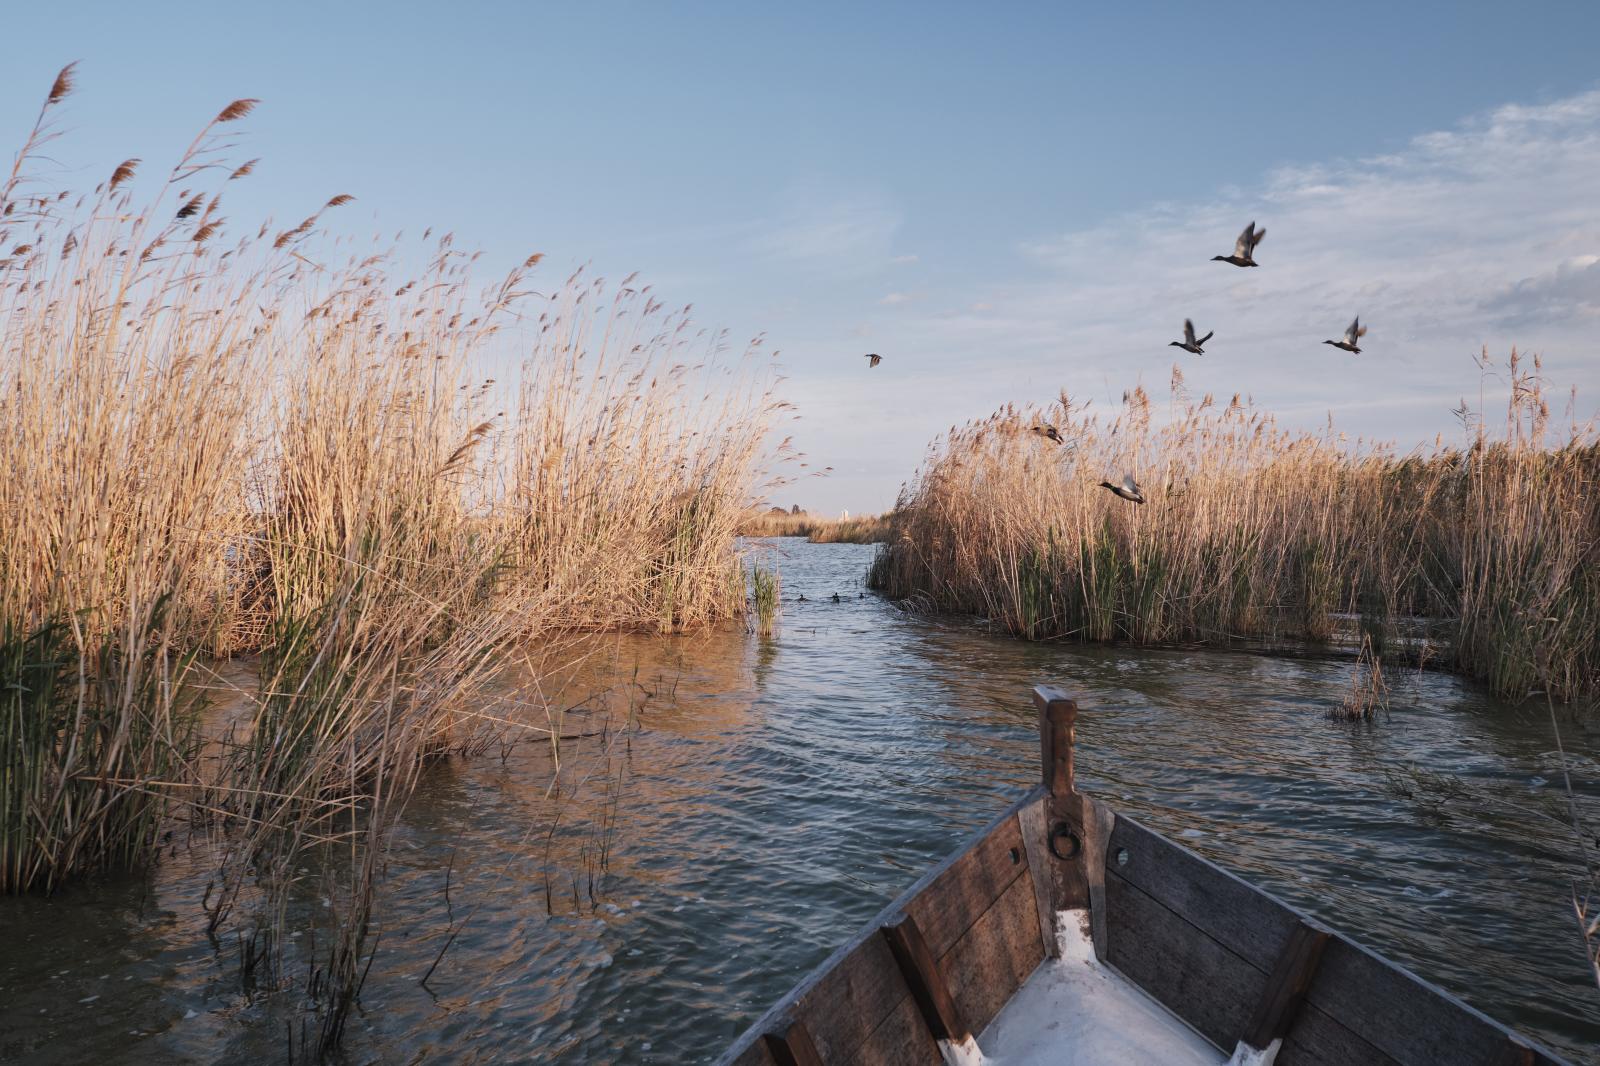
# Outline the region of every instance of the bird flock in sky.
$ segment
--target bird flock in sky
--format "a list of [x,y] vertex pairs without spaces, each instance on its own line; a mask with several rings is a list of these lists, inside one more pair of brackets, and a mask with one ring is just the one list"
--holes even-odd
[[[1232,255],[1212,257],[1213,261],[1222,261],[1245,269],[1259,266],[1254,257],[1254,251],[1266,234],[1265,228],[1258,228],[1253,220],[1239,235]],[[1142,505],[1147,502],[1132,473],[1128,473],[1118,485],[1105,480],[1099,484],[1121,499]],[[1361,325],[1359,315],[1350,323],[1340,340],[1329,339],[1321,342],[1354,354],[1360,354],[1359,340],[1366,334],[1367,328]],[[1215,335],[1213,330],[1198,338],[1192,320],[1184,319],[1183,340],[1170,342],[1169,346],[1178,347],[1192,354],[1205,355],[1203,346]],[[1066,442],[1055,425],[1042,422],[1031,428],[1033,432],[1057,444]],[[878,353],[867,353],[868,368],[876,368],[883,360]]]

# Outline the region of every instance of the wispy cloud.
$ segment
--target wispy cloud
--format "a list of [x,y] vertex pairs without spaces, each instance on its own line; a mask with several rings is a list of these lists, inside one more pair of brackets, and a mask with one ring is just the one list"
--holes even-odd
[[[1600,169],[1600,91],[1544,105],[1503,107],[1445,132],[1428,133],[1389,155],[1284,167],[1200,202],[1159,205],[1082,230],[1025,241],[1017,250],[1032,275],[978,286],[985,313],[924,314],[913,326],[920,344],[995,353],[988,368],[1025,387],[1163,379],[1184,317],[1217,334],[1204,357],[1183,357],[1191,383],[1220,392],[1246,391],[1281,413],[1303,412],[1312,422],[1329,410],[1348,428],[1409,441],[1449,428],[1448,406],[1475,377],[1467,356],[1485,344],[1502,355],[1513,344],[1545,353],[1550,378],[1583,389],[1592,410],[1600,382],[1600,223],[1593,192]],[[1211,255],[1231,253],[1234,236],[1252,217],[1269,230],[1253,270],[1208,261]],[[1372,327],[1361,357],[1346,356],[1318,342],[1337,335],[1356,312]]]
[[757,255],[839,273],[867,273],[882,270],[889,261],[894,238],[903,221],[903,213],[883,196],[861,191],[845,191],[807,186],[791,189],[780,212],[751,237],[750,247]]

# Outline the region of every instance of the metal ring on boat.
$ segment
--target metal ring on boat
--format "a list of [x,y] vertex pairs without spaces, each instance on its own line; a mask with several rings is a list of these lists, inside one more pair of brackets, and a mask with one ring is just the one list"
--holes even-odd
[[1082,841],[1067,822],[1059,822],[1052,829],[1049,835],[1049,847],[1052,854],[1059,860],[1068,861],[1079,855],[1082,850]]

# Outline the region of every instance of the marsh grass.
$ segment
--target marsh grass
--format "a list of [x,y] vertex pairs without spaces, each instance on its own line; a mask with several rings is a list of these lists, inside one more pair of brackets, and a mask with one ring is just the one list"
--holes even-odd
[[1373,721],[1380,712],[1387,714],[1389,706],[1389,690],[1384,675],[1381,657],[1376,653],[1370,639],[1364,637],[1354,672],[1352,674],[1350,688],[1337,708],[1330,710],[1331,717],[1349,721]]
[[[1540,364],[1513,352],[1503,366],[1479,362],[1485,381],[1505,385],[1509,398],[1503,427],[1492,433],[1476,415],[1466,425],[1466,443],[1407,454],[1326,434],[1290,433],[1239,397],[1191,399],[1175,369],[1168,411],[1158,426],[1144,390],[1130,391],[1121,412],[1109,419],[1082,410],[1065,397],[1045,411],[1009,408],[941,437],[897,506],[897,528],[872,568],[872,586],[946,611],[981,615],[1020,637],[1148,644],[1327,641],[1345,616],[1354,619],[1376,655],[1399,655],[1399,629],[1420,617],[1448,628],[1436,663],[1485,680],[1496,692],[1518,699],[1546,683],[1561,698],[1583,698],[1600,690],[1600,447],[1592,424],[1552,425]],[[1135,471],[1150,502],[1132,506],[1096,486],[1126,470]],[[1041,417],[1061,427],[1068,446],[1057,446],[1028,431]]]
[[[784,412],[759,345],[738,352],[628,279],[618,286],[579,275],[535,292],[536,254],[488,288],[450,238],[364,247],[329,230],[328,218],[352,198],[337,194],[296,224],[234,226],[223,209],[228,189],[255,165],[233,163],[223,131],[250,114],[255,101],[239,100],[218,112],[164,178],[145,182],[134,159],[83,198],[48,190],[30,171],[55,136],[54,112],[73,87],[70,67],[55,83],[0,195],[0,572],[0,893],[51,888],[88,871],[153,862],[161,834],[184,823],[216,860],[204,906],[215,943],[232,946],[244,988],[269,995],[287,987],[284,926],[310,879],[325,879],[331,911],[320,959],[297,985],[308,1012],[290,1052],[317,1058],[338,1042],[373,954],[379,923],[374,910],[392,828],[431,762],[532,738],[556,744],[564,726],[538,698],[508,699],[493,686],[510,667],[537,677],[533,650],[581,629],[695,629],[746,610],[736,519],[766,485],[770,430]],[[251,654],[257,678],[219,729],[206,710],[219,678],[210,656]],[[483,371],[522,355],[521,380],[498,383]]]
[[806,537],[811,543],[881,543],[889,540],[893,532],[894,514],[857,516],[853,518],[827,518],[805,514],[778,514],[753,511],[741,516],[738,528],[740,535],[752,537]]
[[781,574],[775,567],[769,568],[757,562],[750,565],[749,576],[751,609],[750,613],[754,618],[755,631],[758,637],[768,638],[774,635],[781,608]]

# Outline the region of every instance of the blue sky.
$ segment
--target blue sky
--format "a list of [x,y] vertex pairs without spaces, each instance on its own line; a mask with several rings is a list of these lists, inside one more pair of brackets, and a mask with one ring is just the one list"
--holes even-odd
[[[264,160],[232,214],[297,219],[335,193],[355,194],[352,230],[446,228],[498,269],[545,251],[544,279],[558,282],[580,263],[613,278],[638,270],[669,303],[694,303],[697,320],[745,337],[763,331],[783,356],[798,448],[834,475],[785,488],[781,499],[824,510],[886,508],[937,433],[1008,401],[1048,400],[1061,390],[1108,407],[1134,382],[1164,387],[1184,316],[1218,333],[1204,357],[1183,357],[1191,391],[1246,392],[1291,425],[1340,427],[1410,445],[1455,428],[1447,410],[1480,384],[1469,358],[1481,346],[1542,350],[1552,383],[1580,387],[1579,415],[1595,414],[1600,378],[1600,4],[1232,4],[1109,5],[379,4],[60,4],[8,11],[0,92],[0,142],[18,145],[56,68],[79,59],[80,80],[55,151],[64,185],[91,184],[127,155],[165,162],[228,99],[259,96],[244,153]],[[1209,263],[1253,217],[1269,228],[1255,272]],[[1321,345],[1359,311],[1373,327],[1359,362]],[[861,352],[887,357],[868,374]]]

